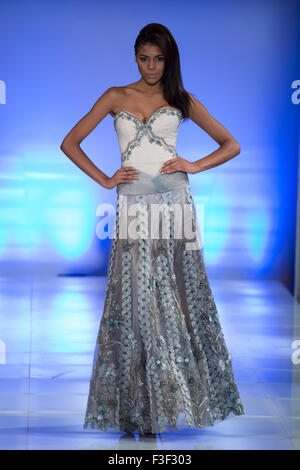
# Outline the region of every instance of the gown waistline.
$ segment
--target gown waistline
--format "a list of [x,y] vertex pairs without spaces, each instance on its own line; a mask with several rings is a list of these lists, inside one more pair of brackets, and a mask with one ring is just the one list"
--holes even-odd
[[185,172],[179,171],[172,173],[160,174],[153,176],[141,171],[138,175],[138,179],[137,179],[132,183],[119,183],[117,186],[117,194],[126,194],[131,195],[157,193],[179,188],[189,184],[188,174]]

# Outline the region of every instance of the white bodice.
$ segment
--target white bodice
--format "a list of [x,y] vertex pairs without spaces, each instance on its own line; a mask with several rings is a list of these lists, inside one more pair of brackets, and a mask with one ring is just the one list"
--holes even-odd
[[114,125],[118,138],[121,155],[121,167],[132,166],[141,172],[138,175],[138,179],[131,183],[122,183],[118,185],[117,192],[124,194],[143,194],[166,191],[187,184],[188,178],[185,172],[177,172],[166,174],[161,174],[160,169],[165,161],[169,160],[177,156],[176,145],[178,130],[182,117],[180,110],[176,108],[168,107],[162,107],[155,111],[150,117],[145,124],[138,118],[126,110],[122,110],[117,113],[114,118]]

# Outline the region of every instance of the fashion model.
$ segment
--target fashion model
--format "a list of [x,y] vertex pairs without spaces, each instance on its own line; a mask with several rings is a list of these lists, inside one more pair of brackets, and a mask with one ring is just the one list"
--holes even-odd
[[[110,253],[105,301],[94,354],[84,428],[96,428],[100,430],[154,435],[164,430],[206,427],[244,412],[233,374],[231,356],[228,351],[204,264],[197,217],[187,174],[195,174],[222,164],[240,153],[240,146],[234,138],[207,110],[200,102],[184,89],[181,74],[178,47],[169,29],[160,24],[150,23],[141,30],[135,42],[135,58],[141,78],[136,82],[123,86],[113,86],[105,91],[86,115],[79,121],[62,142],[61,149],[77,166],[107,190],[117,188],[117,207]],[[121,167],[110,177],[94,165],[80,147],[80,143],[109,113],[112,117],[121,152]],[[179,126],[186,117],[190,119],[211,136],[220,146],[217,150],[199,160],[191,162],[177,154],[176,141]],[[189,231],[184,229],[189,225],[193,228]]]

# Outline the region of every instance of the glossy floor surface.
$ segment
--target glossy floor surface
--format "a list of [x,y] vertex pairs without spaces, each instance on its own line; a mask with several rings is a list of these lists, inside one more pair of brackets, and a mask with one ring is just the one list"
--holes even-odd
[[95,430],[83,430],[83,422],[89,387],[92,359],[104,301],[106,282],[106,277],[59,277],[31,279],[11,277],[0,279],[0,449],[72,449],[76,450],[125,449],[178,449],[182,450],[257,449],[300,450],[300,308],[286,288],[278,282],[210,281],[228,349],[231,354],[235,377],[245,409],[245,415],[232,418],[205,429],[189,429],[160,434],[153,438],[142,438],[137,435],[111,434]]

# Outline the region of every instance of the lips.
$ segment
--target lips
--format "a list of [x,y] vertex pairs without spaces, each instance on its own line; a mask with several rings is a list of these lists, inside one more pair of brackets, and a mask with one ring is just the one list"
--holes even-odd
[[155,74],[151,75],[151,74],[146,75],[150,78],[153,78],[157,75]]

